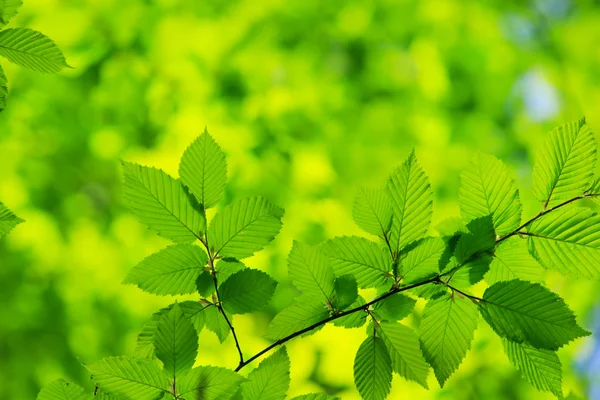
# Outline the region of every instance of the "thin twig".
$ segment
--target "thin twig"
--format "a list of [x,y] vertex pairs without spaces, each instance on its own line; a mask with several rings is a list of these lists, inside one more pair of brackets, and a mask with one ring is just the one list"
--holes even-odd
[[348,315],[361,311],[366,311],[371,306],[395,294],[422,286],[431,283],[440,283],[438,276],[418,283],[403,287],[394,289],[371,301],[365,304],[329,317],[299,331],[293,333],[273,343],[245,361],[238,366],[235,371],[237,372],[250,363],[271,350],[295,338],[320,326]]
[[587,198],[594,197],[593,195],[585,194],[570,199],[563,202],[549,209],[545,209],[510,233],[504,236],[497,239],[496,243],[498,244],[511,237],[521,233],[520,231],[528,226],[543,216],[549,213],[558,209],[574,202],[581,199]]
[[218,282],[217,277],[216,270],[214,266],[214,261],[215,257],[210,250],[208,241],[208,237],[206,236],[203,242],[202,242],[205,246],[209,256],[208,259],[208,265],[211,270],[216,297],[217,301],[216,305],[218,309],[223,316],[231,332],[234,339],[235,343],[239,356],[239,365],[243,365],[244,361],[243,353],[234,327],[223,308],[218,288]]

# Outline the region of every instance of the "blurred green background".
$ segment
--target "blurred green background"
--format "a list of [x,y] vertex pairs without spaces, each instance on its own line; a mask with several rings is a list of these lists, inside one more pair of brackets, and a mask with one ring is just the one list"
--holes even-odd
[[[3,63],[10,87],[7,109],[0,116],[0,199],[26,221],[0,244],[0,399],[32,400],[41,386],[60,376],[92,388],[82,363],[133,351],[137,331],[152,312],[174,300],[156,297],[120,283],[129,268],[167,243],[147,230],[123,207],[119,158],[162,168],[176,176],[179,156],[206,125],[227,154],[230,181],[223,204],[243,195],[258,194],[287,209],[282,233],[272,245],[247,262],[283,280],[272,306],[262,314],[234,319],[247,355],[267,345],[263,337],[270,317],[289,300],[285,258],[295,238],[314,244],[334,235],[361,234],[351,219],[352,200],[359,186],[378,186],[414,147],[435,191],[434,223],[459,214],[457,195],[460,172],[479,148],[504,160],[516,174],[527,217],[536,214],[540,207],[531,194],[530,178],[535,150],[552,127],[585,115],[594,133],[600,130],[600,2],[565,0],[529,1],[409,0],[325,1],[241,0],[27,0],[11,26],[25,26],[44,32],[58,43],[74,69],[48,77]],[[391,399],[551,399],[522,381],[501,350],[501,342],[481,320],[472,351],[442,391],[430,373],[431,392],[395,376]],[[327,327],[312,337],[289,344],[292,367],[291,395],[324,390],[347,399],[359,399],[352,382],[352,362],[365,330]],[[591,336],[559,351],[564,368],[564,390],[600,399],[600,344]],[[566,299],[586,328],[600,334],[599,284],[547,274],[547,285]],[[235,367],[237,354],[231,338],[221,347],[212,332],[202,332],[199,363]],[[408,322],[418,325],[418,312]]]

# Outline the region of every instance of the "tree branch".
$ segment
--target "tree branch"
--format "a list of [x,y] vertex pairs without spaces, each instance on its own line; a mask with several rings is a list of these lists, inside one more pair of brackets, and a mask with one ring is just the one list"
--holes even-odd
[[237,372],[250,363],[271,350],[295,338],[320,326],[359,311],[367,311],[369,307],[395,294],[422,286],[431,283],[441,283],[438,276],[415,284],[391,290],[377,298],[365,304],[329,317],[305,328],[276,341],[256,354],[240,364],[235,371]]
[[[361,306],[331,316],[278,340],[244,361],[236,338],[236,344],[240,353],[240,362],[238,366],[235,370],[237,372],[253,361],[259,358],[273,349],[295,338],[320,326],[338,319],[360,311],[368,312],[369,307],[395,294],[432,283],[439,284],[444,284],[452,290],[474,301],[485,301],[478,297],[470,295],[441,281],[441,277],[453,272],[464,265],[471,259],[482,253],[478,252],[473,255],[460,265],[445,273],[421,282],[407,286],[398,288],[394,287],[389,291],[381,296]],[[586,193],[566,201],[546,210],[541,211],[539,214],[532,218],[510,233],[496,240],[496,245],[513,236],[519,234],[521,230],[540,218],[545,215],[578,200],[586,198],[597,197],[600,195]],[[391,247],[387,235],[383,236],[391,252]],[[235,334],[233,328],[230,323],[231,330],[235,339]],[[392,251],[392,257],[394,256]]]
[[595,195],[588,194],[584,194],[570,199],[563,202],[549,209],[543,210],[535,216],[523,224],[513,231],[506,235],[497,239],[496,243],[498,244],[511,237],[519,234],[521,230],[525,228],[543,216],[549,213],[581,199],[595,197]]

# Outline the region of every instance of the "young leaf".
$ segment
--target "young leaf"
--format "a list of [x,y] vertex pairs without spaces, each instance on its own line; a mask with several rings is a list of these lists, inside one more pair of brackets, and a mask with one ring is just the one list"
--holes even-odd
[[0,0],[0,28],[2,28],[9,23],[12,18],[17,15],[19,9],[22,4],[22,0]]
[[498,235],[503,235],[509,233],[518,227],[521,222],[521,205],[518,192],[508,168],[499,159],[479,151],[473,159],[470,166],[461,175],[461,185],[459,191],[459,202],[462,216],[467,222],[481,217],[492,216],[495,229]]
[[515,343],[504,339],[503,342],[505,352],[509,359],[521,373],[523,377],[533,385],[537,390],[551,392],[559,398],[563,398],[562,389],[562,375],[561,364],[557,354],[554,351],[535,348],[523,343]]
[[39,32],[30,29],[22,28],[16,28],[0,31],[0,55],[12,62],[20,66],[42,73],[56,73],[65,68],[69,67],[62,53],[55,43],[46,36]]
[[[150,320],[145,323],[137,339],[137,344],[135,350],[135,354],[137,358],[151,359],[154,355],[154,339],[158,324],[165,314],[169,312],[173,308],[174,304],[164,308],[153,314]],[[185,301],[178,304],[187,319],[189,319],[198,334],[200,333],[204,326],[204,309],[208,307],[208,306],[195,301]]]
[[274,293],[277,282],[267,274],[261,271],[247,268],[232,275],[224,282],[220,285],[219,290],[220,297],[224,308],[233,314],[243,314],[248,313],[262,309],[267,305]]
[[123,162],[123,168],[125,181],[124,192],[124,200],[126,204],[140,220],[159,235],[178,243],[188,243],[200,238],[204,231],[206,222],[202,213],[198,210],[199,206],[193,203],[193,200],[178,180],[171,177],[163,171],[154,168],[141,166],[133,163]]
[[164,314],[158,323],[156,332],[154,336],[154,345],[157,358],[162,361],[166,373],[173,377],[179,377],[191,370],[196,359],[198,346],[198,335],[191,322],[184,314],[178,304],[175,304],[170,311]]
[[355,384],[362,398],[366,400],[384,400],[388,395],[391,389],[392,373],[392,363],[389,355],[383,340],[376,336],[372,336],[365,339],[359,348],[354,361],[354,378]]
[[288,256],[288,274],[294,285],[306,295],[314,296],[314,301],[320,301],[325,303],[331,301],[334,289],[334,273],[326,257],[316,248],[294,240],[293,246]]
[[220,343],[224,342],[228,336],[230,332],[227,322],[216,306],[209,306],[204,311],[204,320],[206,328],[216,334],[218,338]]
[[400,320],[408,316],[413,310],[417,301],[400,293],[398,293],[388,297],[384,300],[380,301],[373,306],[373,312],[377,318],[379,320],[391,322]]
[[141,289],[149,293],[160,295],[167,295],[190,294],[196,292],[196,281],[202,270],[208,261],[206,253],[199,247],[191,244],[176,244],[168,247],[150,256],[145,259],[130,271],[123,282],[125,284],[135,284]]
[[284,210],[273,205],[268,201],[260,197],[250,197],[235,201],[215,215],[210,225],[208,233],[210,246],[215,249],[215,255],[240,259],[252,256],[256,252],[264,248],[279,232],[282,225],[281,220]]
[[298,302],[284,309],[274,317],[269,326],[267,336],[274,340],[280,339],[312,325],[329,317],[329,312],[322,303],[310,302],[305,296],[301,296]]
[[440,237],[429,237],[415,242],[415,246],[405,253],[400,255],[401,259],[398,274],[405,284],[409,284],[421,281],[434,276],[439,272],[439,261],[445,248],[445,243]]
[[1,112],[5,109],[6,105],[6,97],[8,94],[8,82],[3,70],[1,66],[0,67],[0,112]]
[[224,368],[209,366],[201,366],[192,369],[188,374],[178,381],[177,386],[177,390],[179,394],[179,398],[187,400],[214,400],[229,399],[235,394],[244,378],[235,372]]
[[140,360],[128,357],[108,357],[86,367],[92,375],[94,380],[99,387],[115,395],[120,395],[123,400],[157,400],[163,393],[168,392],[169,384],[167,378],[164,373],[155,362],[147,360]]
[[339,397],[335,396],[331,396],[321,393],[315,393],[311,394],[308,394],[297,396],[291,399],[292,400],[341,400]]
[[11,212],[4,204],[0,202],[0,239],[9,234],[12,229],[24,221]]
[[333,303],[337,309],[343,309],[347,307],[351,304],[357,299],[358,295],[358,287],[356,281],[352,275],[343,275],[336,278],[334,284],[334,299]]
[[456,296],[446,295],[428,301],[423,313],[421,324],[419,329],[423,353],[426,359],[432,367],[441,387],[460,365],[471,345],[477,324],[478,312],[477,306],[470,299],[461,299]]
[[47,386],[41,390],[35,400],[80,400],[84,394],[84,389],[79,386],[75,384],[69,383],[61,379],[57,379],[59,380],[54,381]]
[[428,179],[419,164],[413,151],[407,159],[388,179],[387,188],[392,202],[393,216],[390,238],[392,248],[395,252],[399,252],[408,244],[425,236],[432,218],[432,200],[433,196]]
[[545,267],[565,274],[592,279],[600,278],[600,232],[600,216],[587,208],[571,208],[564,210],[558,210],[548,214],[531,224],[527,230],[529,249],[533,256]]
[[486,281],[491,285],[498,282],[519,279],[529,281],[539,281],[543,273],[543,269],[535,259],[529,254],[526,241],[517,237],[513,237],[504,241],[498,245],[495,251],[489,270],[485,276]]
[[427,376],[429,372],[429,366],[423,357],[418,336],[413,330],[406,326],[396,322],[380,322],[378,326],[377,333],[384,342],[391,358],[394,371],[406,379],[414,381],[427,389]]
[[484,318],[499,336],[518,343],[528,343],[536,348],[543,349],[556,350],[574,339],[590,335],[590,333],[578,326],[573,313],[559,296],[540,285],[518,280],[499,282],[486,289],[482,300],[478,305]]
[[590,186],[595,169],[596,157],[596,147],[594,135],[586,123],[584,118],[580,120],[562,125],[554,129],[547,138],[542,149],[538,152],[533,169],[533,187],[534,193],[538,200],[544,203],[546,207],[561,200],[565,200],[582,194]]
[[245,400],[284,400],[290,384],[290,361],[285,347],[283,347],[261,362],[258,367],[249,374],[247,382],[242,383],[242,392]]
[[388,233],[392,222],[392,209],[390,199],[387,192],[381,189],[364,189],[360,189],[355,200],[353,210],[353,216],[357,225],[366,232],[377,236],[382,237]]
[[[366,313],[360,312],[356,312],[334,320],[333,323],[335,326],[347,328],[358,328],[364,325],[367,317]],[[362,306],[366,304],[364,298],[359,295],[356,300],[352,304],[347,307],[347,309],[353,309]]]
[[385,283],[387,279],[385,275],[390,273],[392,268],[392,261],[389,252],[376,243],[362,237],[350,236],[344,236],[340,237],[336,237],[323,243],[319,248],[330,260],[334,271],[337,276],[349,274],[355,277],[359,287],[362,288],[377,287]]
[[225,156],[220,148],[206,129],[188,148],[183,155],[179,167],[179,173],[181,180],[190,190],[206,210],[218,203],[223,193],[227,177],[227,168]]

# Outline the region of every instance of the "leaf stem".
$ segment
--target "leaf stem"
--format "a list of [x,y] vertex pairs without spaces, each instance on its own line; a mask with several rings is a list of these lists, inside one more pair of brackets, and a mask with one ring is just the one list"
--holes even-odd
[[271,350],[301,335],[327,323],[359,311],[368,311],[369,307],[395,294],[419,287],[431,283],[441,284],[441,282],[439,276],[417,283],[407,286],[393,289],[371,301],[365,304],[329,317],[276,341],[240,364],[235,370],[237,372],[253,361],[259,358]]
[[208,265],[211,270],[216,297],[217,301],[216,305],[218,309],[223,316],[231,332],[234,339],[235,343],[239,356],[239,365],[244,364],[244,359],[242,350],[234,327],[232,323],[227,315],[223,309],[218,287],[218,282],[217,277],[216,270],[214,266],[214,262],[216,255],[212,254],[210,249],[207,235],[205,235],[205,239],[201,242],[205,245],[208,255]]

